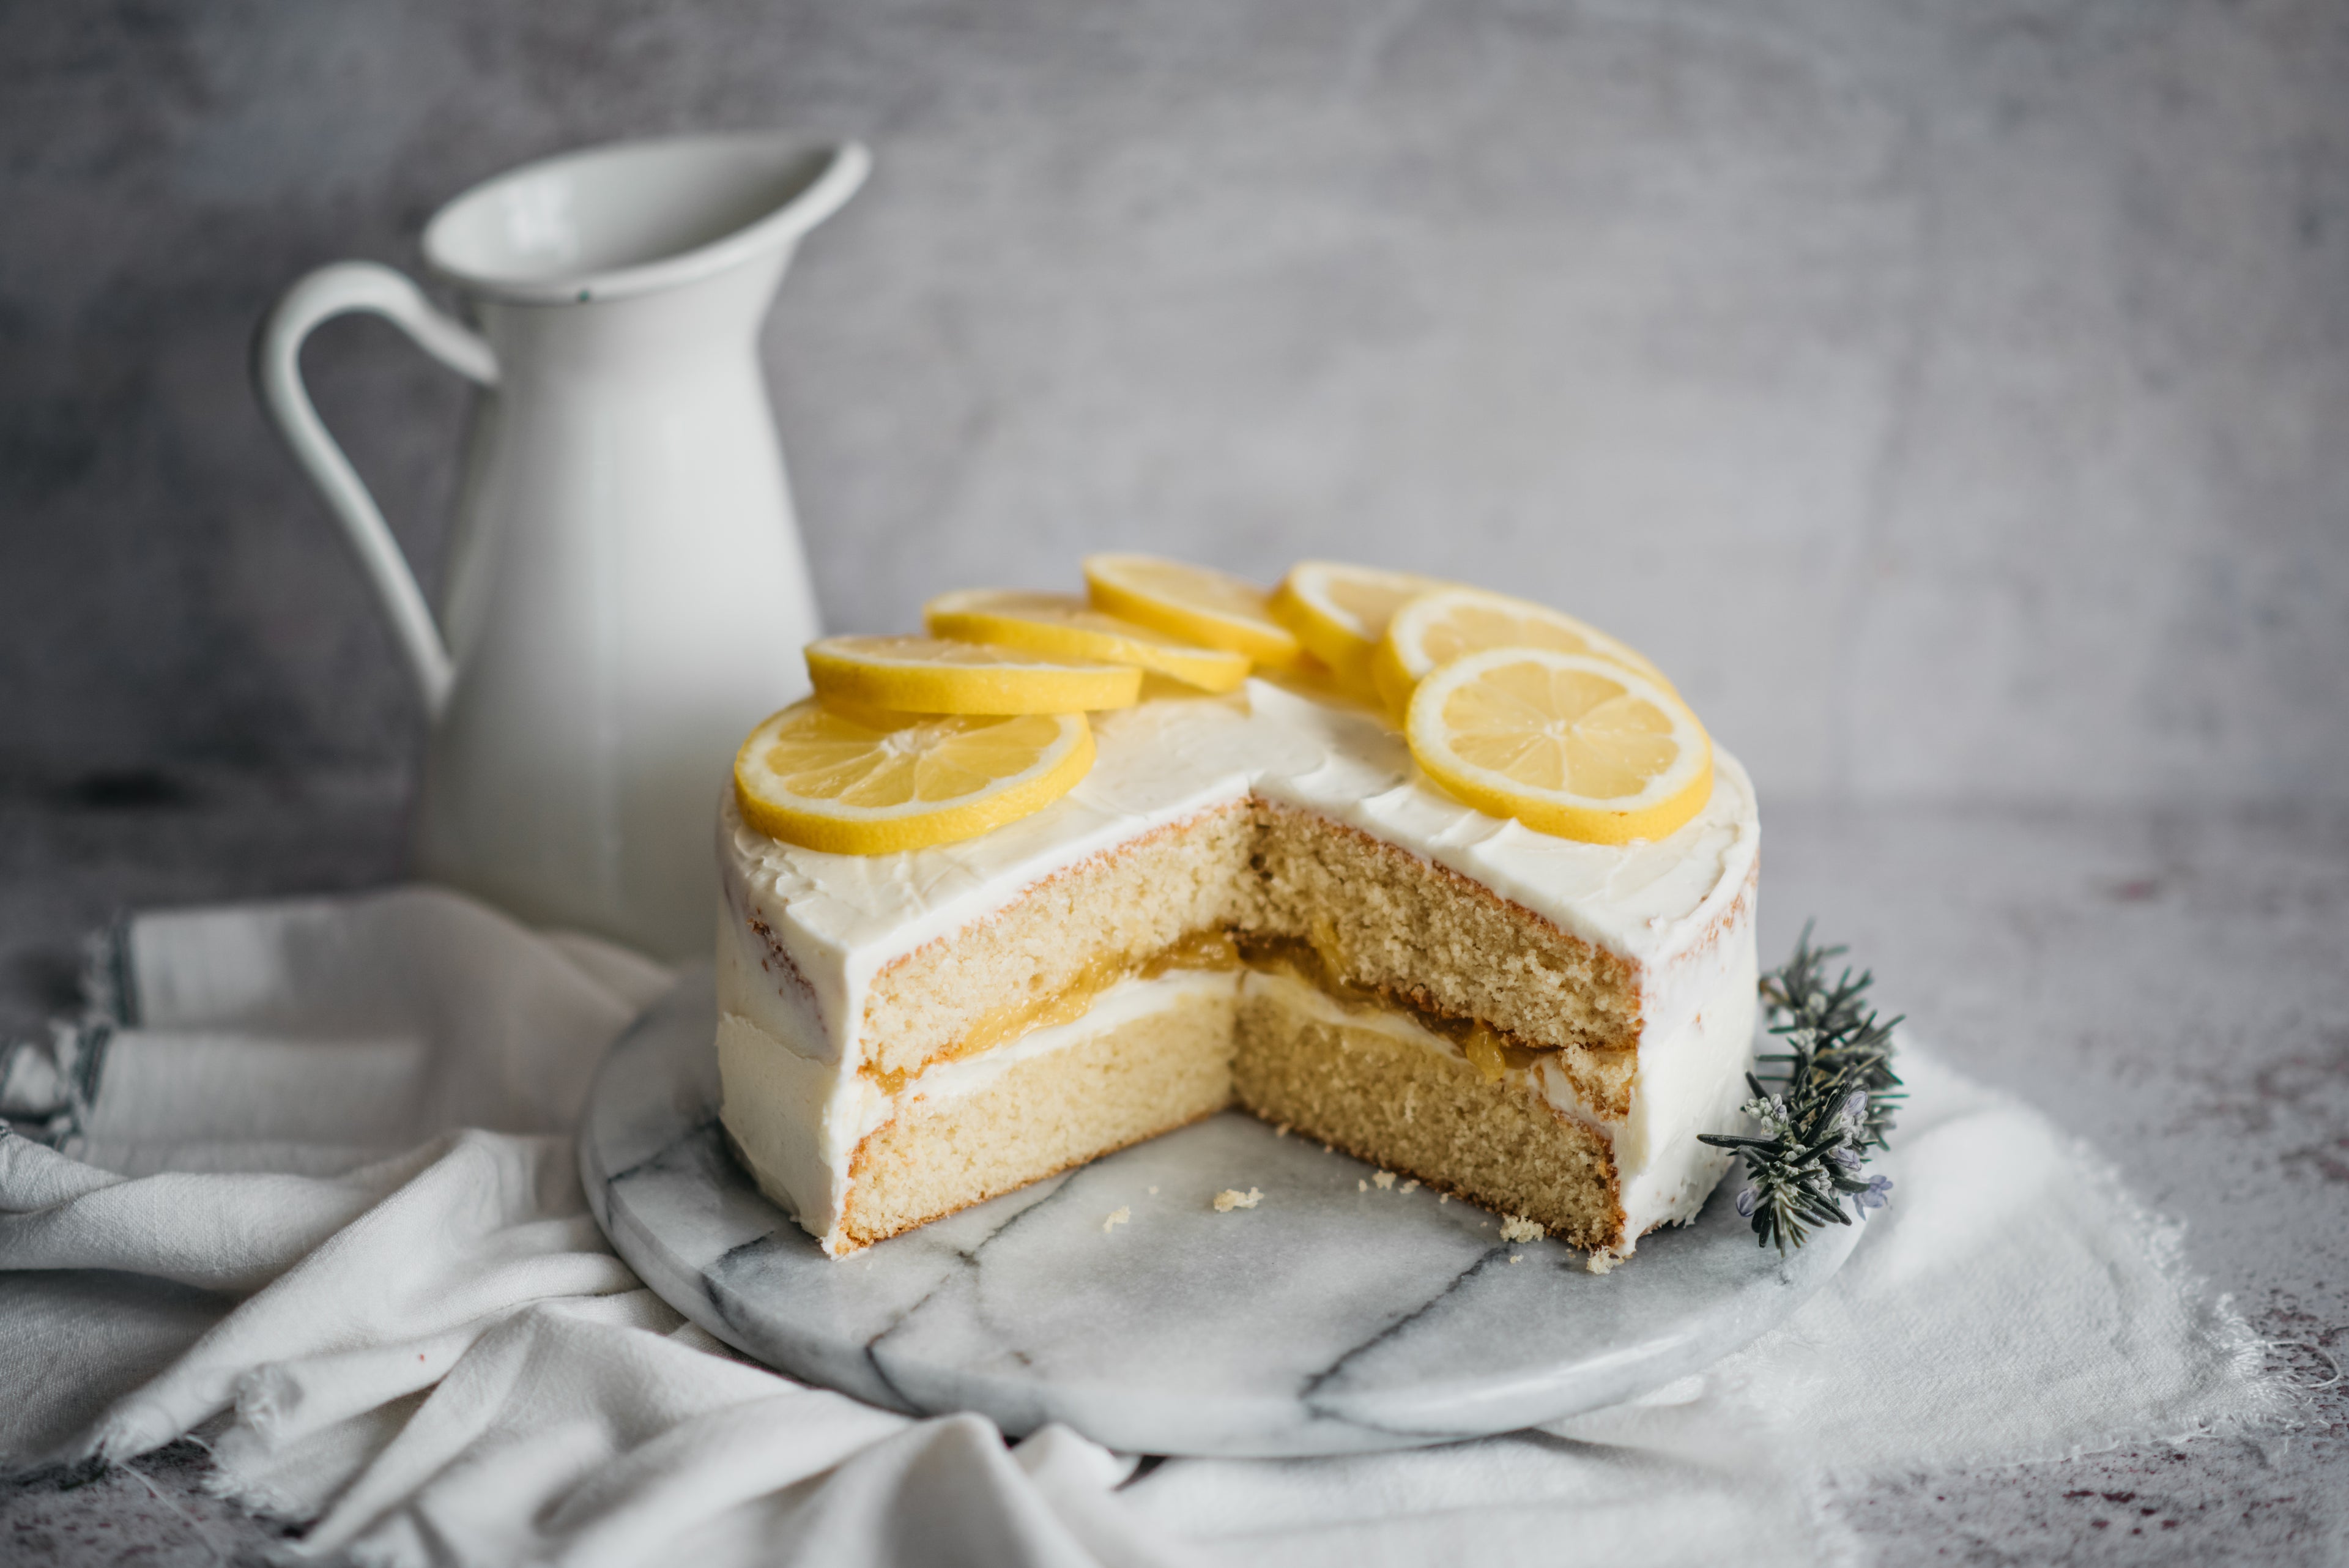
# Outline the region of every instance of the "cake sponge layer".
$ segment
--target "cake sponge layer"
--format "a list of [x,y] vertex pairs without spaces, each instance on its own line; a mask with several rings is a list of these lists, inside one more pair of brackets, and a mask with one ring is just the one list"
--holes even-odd
[[1610,1140],[1593,1127],[1560,1112],[1517,1082],[1490,1080],[1469,1061],[1404,1032],[1331,1019],[1328,1009],[1309,1004],[1293,983],[1245,986],[1237,1018],[1238,1041],[1234,1082],[1237,1101],[1253,1114],[1507,1215],[1529,1219],[1575,1245],[1595,1251],[1620,1249],[1628,1243]]
[[867,1244],[1219,1111],[1231,1103],[1237,975],[1216,983],[1168,985],[1166,1006],[1075,1037],[1059,1049],[1022,1057],[967,1087],[954,1082],[961,1064],[936,1071],[901,1102],[895,1116],[861,1141],[853,1162],[842,1231],[849,1247]]
[[1640,1027],[1637,970],[1625,960],[1573,937],[1468,877],[1309,810],[1261,802],[1245,920],[1250,931],[1301,940],[1312,945],[1329,974],[1346,984],[1388,992],[1440,1016],[1481,1022],[1531,1046],[1618,1052],[1636,1049]]
[[991,917],[913,951],[889,968],[873,988],[865,1011],[866,1064],[892,1077],[1016,1038],[1065,997],[1099,990],[1200,934],[1228,927],[1236,918],[1257,830],[1247,804],[1237,800],[1158,829],[1040,881]]

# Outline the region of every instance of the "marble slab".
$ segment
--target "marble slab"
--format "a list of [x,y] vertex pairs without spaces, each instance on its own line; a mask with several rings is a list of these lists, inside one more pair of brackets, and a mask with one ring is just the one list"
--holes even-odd
[[[1841,1266],[1863,1228],[1833,1228],[1786,1260],[1759,1247],[1723,1188],[1692,1227],[1651,1235],[1630,1262],[1601,1277],[1560,1242],[1506,1243],[1492,1213],[1430,1191],[1376,1187],[1374,1168],[1235,1112],[1225,1114],[835,1261],[761,1195],[728,1153],[719,1127],[712,985],[706,970],[694,971],[618,1039],[592,1091],[579,1150],[590,1203],[616,1250],[657,1293],[716,1336],[788,1374],[911,1414],[977,1410],[1016,1437],[1056,1419],[1121,1451],[1235,1457],[1324,1454],[1424,1445],[1515,1429],[1628,1400],[1706,1366],[1778,1323]],[[1216,1212],[1216,1192],[1255,1188],[1257,1207]]]

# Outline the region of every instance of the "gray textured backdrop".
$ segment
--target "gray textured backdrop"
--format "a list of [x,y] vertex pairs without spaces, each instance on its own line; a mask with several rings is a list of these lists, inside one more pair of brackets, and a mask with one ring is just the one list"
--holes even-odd
[[[2325,0],[2054,4],[1770,0],[1613,3],[674,5],[16,5],[0,8],[0,770],[16,789],[147,767],[396,774],[414,747],[419,714],[355,567],[255,411],[243,375],[247,334],[277,289],[308,265],[350,254],[413,266],[422,219],[471,181],[537,153],[631,132],[772,124],[867,138],[877,177],[803,252],[765,343],[824,609],[838,628],[904,627],[926,594],[963,581],[1067,583],[1087,546],[1155,545],[1268,576],[1306,552],[1422,566],[1549,596],[1651,650],[1772,792],[2088,800],[2349,798],[2349,8]],[[431,582],[466,396],[381,326],[326,329],[308,356],[315,392]]]

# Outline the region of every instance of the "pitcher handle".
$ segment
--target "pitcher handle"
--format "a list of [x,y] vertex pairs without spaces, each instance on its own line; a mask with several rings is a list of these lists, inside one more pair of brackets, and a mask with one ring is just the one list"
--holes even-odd
[[264,321],[254,345],[253,372],[258,393],[292,452],[329,505],[384,606],[430,717],[439,718],[454,679],[451,657],[424,596],[376,502],[316,413],[301,379],[299,351],[310,331],[334,317],[357,312],[375,314],[397,326],[434,359],[481,385],[495,386],[499,372],[492,349],[480,335],[435,307],[410,279],[392,268],[366,261],[331,263],[306,275],[286,290]]

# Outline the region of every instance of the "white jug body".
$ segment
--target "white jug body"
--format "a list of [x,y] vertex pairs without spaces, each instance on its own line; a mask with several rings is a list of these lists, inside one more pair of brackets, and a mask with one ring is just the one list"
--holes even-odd
[[[434,313],[403,277],[363,264],[338,264],[296,284],[264,327],[256,366],[264,399],[331,503],[385,598],[430,714],[416,823],[416,865],[423,874],[480,894],[533,923],[585,929],[671,959],[706,948],[713,883],[710,819],[738,742],[762,716],[806,692],[800,649],[819,628],[756,347],[758,328],[801,235],[852,195],[867,165],[861,148],[810,148],[771,138],[722,137],[622,145],[531,164],[460,196],[427,227],[427,260],[471,297],[480,336]],[[429,616],[380,518],[302,397],[295,357],[309,327],[345,309],[373,309],[407,327],[429,351],[485,384],[469,441],[440,616]]]

